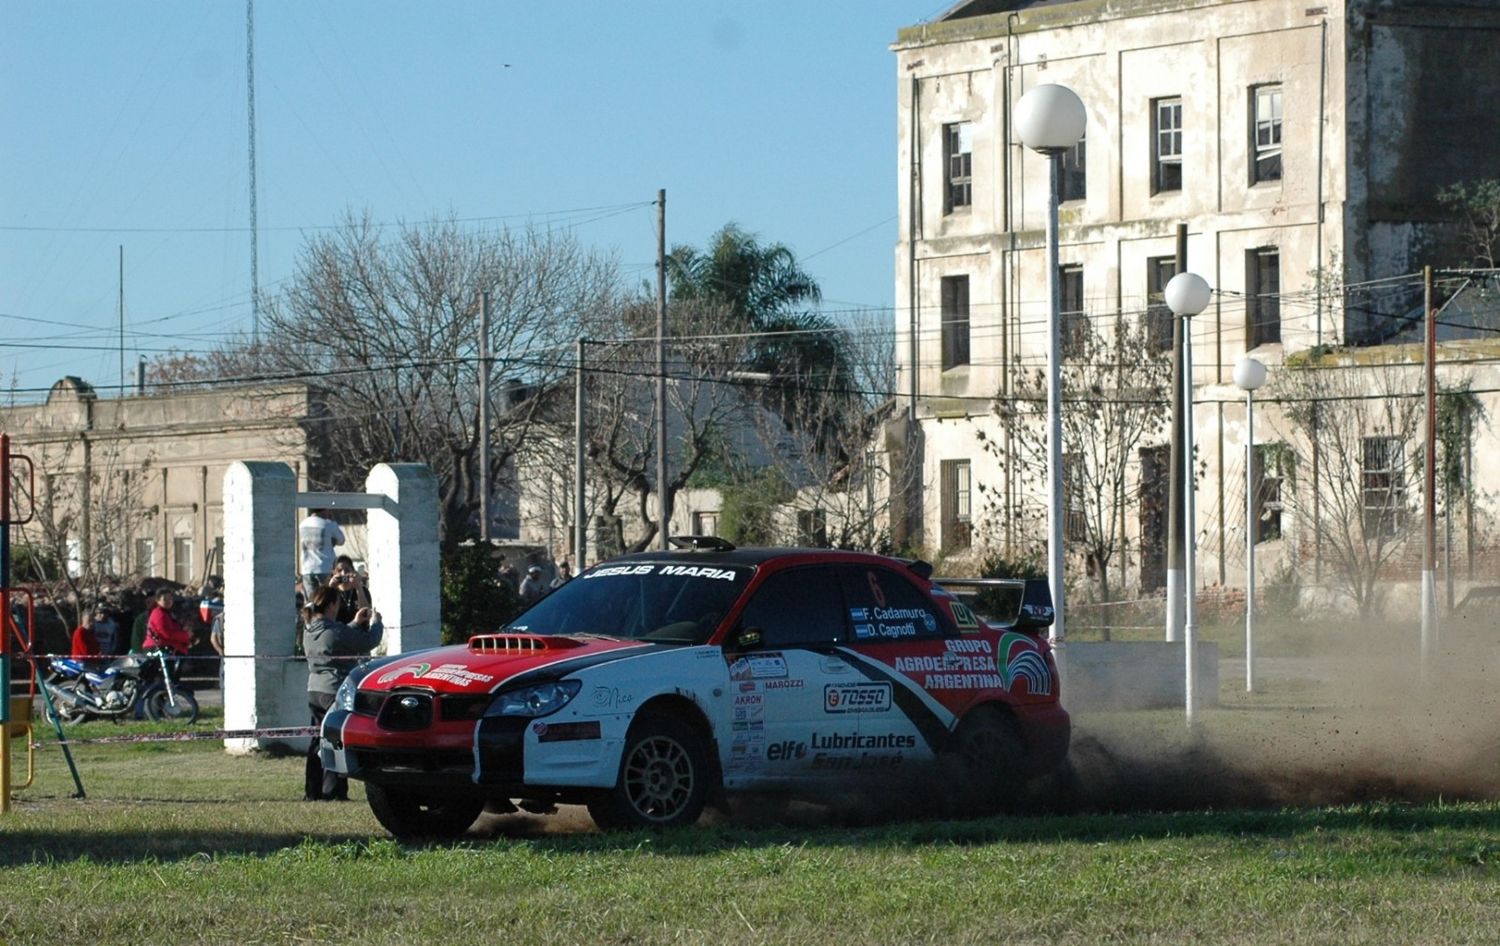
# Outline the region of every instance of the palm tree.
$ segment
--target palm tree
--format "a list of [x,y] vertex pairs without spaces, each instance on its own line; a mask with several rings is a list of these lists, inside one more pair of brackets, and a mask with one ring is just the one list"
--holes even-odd
[[816,280],[800,266],[793,252],[782,243],[763,244],[732,221],[711,237],[704,252],[686,244],[674,247],[666,262],[672,302],[704,302],[724,306],[731,324],[754,335],[740,370],[769,375],[772,381],[758,392],[762,403],[779,416],[788,429],[811,435],[821,449],[835,449],[837,418],[845,409],[859,408],[859,393],[855,390],[847,335],[826,317],[806,307],[822,299]]

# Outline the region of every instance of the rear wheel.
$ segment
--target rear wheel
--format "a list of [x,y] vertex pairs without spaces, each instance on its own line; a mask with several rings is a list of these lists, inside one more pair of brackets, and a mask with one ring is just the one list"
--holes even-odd
[[170,721],[186,723],[193,723],[198,719],[199,707],[194,694],[184,689],[174,689],[170,697],[165,688],[156,688],[146,693],[143,699],[145,712],[148,718],[154,721]]
[[55,685],[49,706],[50,710],[49,715],[54,717],[63,724],[70,724],[83,721],[89,714],[78,704],[77,681],[70,682]]
[[1025,785],[1025,747],[1010,717],[994,711],[981,709],[963,719],[943,759],[950,786],[950,800],[959,813],[989,813],[1013,807],[1020,802]]
[[588,809],[596,824],[605,829],[650,827],[657,828],[693,824],[702,815],[709,794],[710,770],[705,742],[696,729],[677,718],[656,714],[647,714],[637,719],[627,738],[616,786],[588,804]]
[[424,839],[452,839],[464,834],[484,809],[483,798],[464,796],[442,798],[366,783],[366,794],[371,808],[378,821],[394,836],[403,840]]

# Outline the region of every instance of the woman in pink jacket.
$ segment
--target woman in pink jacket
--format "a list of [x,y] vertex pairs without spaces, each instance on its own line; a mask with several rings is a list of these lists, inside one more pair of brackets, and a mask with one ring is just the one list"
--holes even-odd
[[144,650],[167,649],[181,656],[187,653],[191,643],[191,633],[170,613],[176,598],[171,590],[164,589],[156,595],[156,607],[150,612],[144,643]]

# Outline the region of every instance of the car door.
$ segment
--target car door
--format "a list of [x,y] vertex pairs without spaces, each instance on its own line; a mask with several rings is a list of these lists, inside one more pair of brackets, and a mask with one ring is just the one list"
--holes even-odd
[[818,763],[814,736],[827,729],[824,710],[824,682],[831,676],[847,675],[849,667],[835,649],[848,640],[842,599],[835,571],[828,565],[809,565],[783,569],[767,576],[746,605],[730,639],[740,644],[726,651],[731,686],[731,734],[724,760],[725,782],[732,787],[793,783],[828,774]]
[[860,697],[869,708],[859,714],[861,751],[875,754],[861,766],[900,765],[930,757],[943,743],[967,691],[979,683],[978,671],[993,667],[993,656],[967,652],[978,646],[961,636],[937,601],[893,567],[872,563],[840,566],[839,575],[851,625],[850,662],[871,681],[886,681],[892,690],[888,702],[877,695]]

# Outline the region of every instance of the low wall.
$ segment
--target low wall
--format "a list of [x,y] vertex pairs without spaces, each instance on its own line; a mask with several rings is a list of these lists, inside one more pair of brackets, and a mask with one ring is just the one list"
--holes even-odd
[[[1062,704],[1070,710],[1120,710],[1183,707],[1185,687],[1184,643],[1156,642],[1067,642],[1057,648],[1056,657],[1062,679]],[[1198,707],[1217,706],[1219,689],[1218,645],[1200,641],[1196,645]]]

